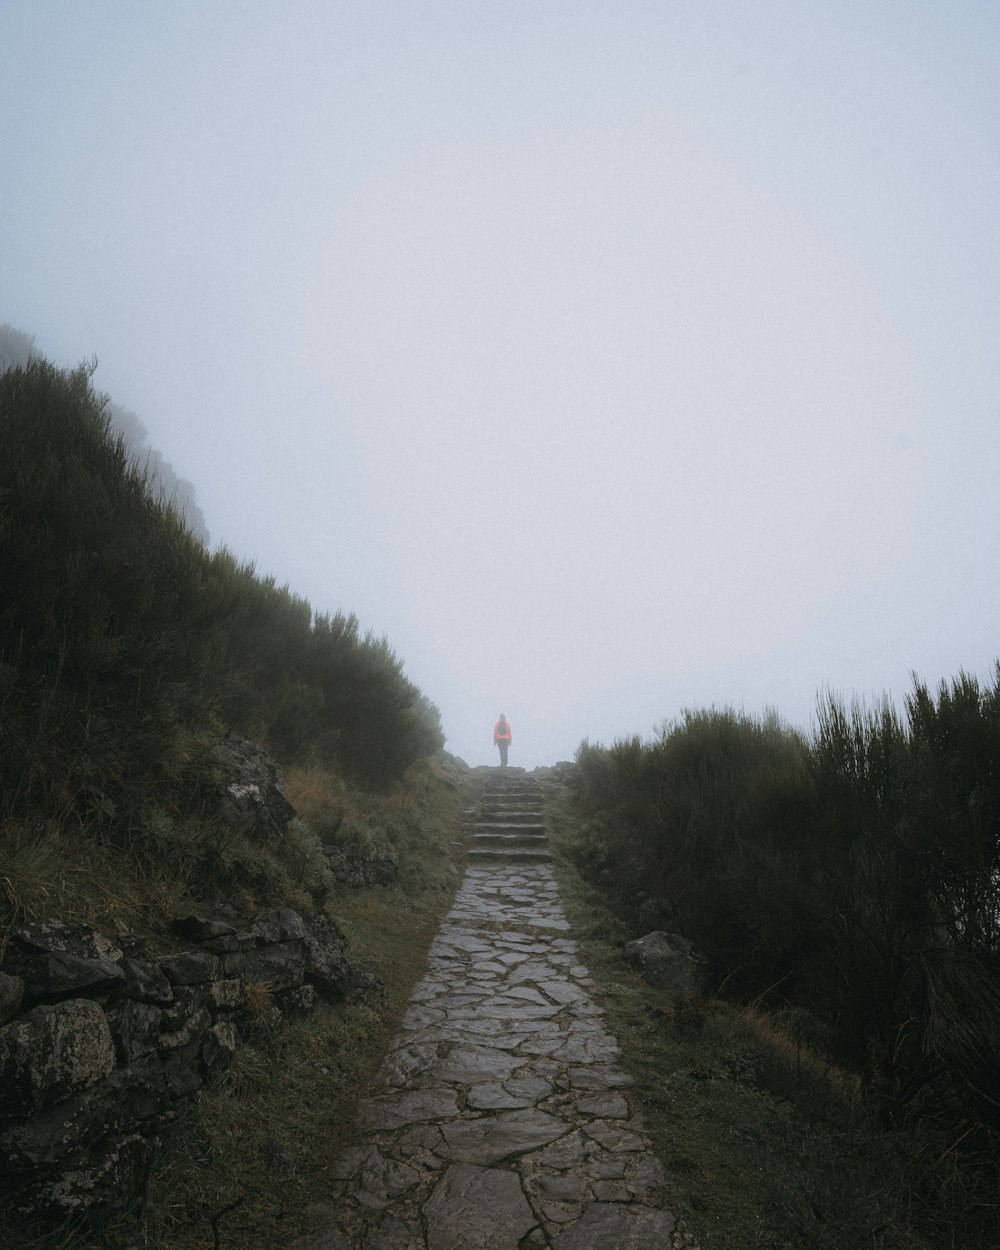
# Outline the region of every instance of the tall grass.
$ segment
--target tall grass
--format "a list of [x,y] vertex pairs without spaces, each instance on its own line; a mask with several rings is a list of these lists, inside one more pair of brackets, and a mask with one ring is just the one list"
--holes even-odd
[[928,1220],[961,1217],[971,1245],[991,1245],[1000,1232],[1000,950],[1000,668],[986,688],[964,673],[933,692],[917,681],[901,716],[887,701],[849,707],[831,696],[821,702],[816,733],[809,740],[771,717],[759,720],[730,711],[690,712],[646,743],[634,737],[605,748],[582,743],[574,798],[583,822],[575,859],[635,929],[673,928],[697,942],[707,955],[715,987],[726,995],[796,1015],[805,1028],[858,1077],[871,1115],[884,1128],[917,1126],[932,1138],[941,1163],[921,1175]]

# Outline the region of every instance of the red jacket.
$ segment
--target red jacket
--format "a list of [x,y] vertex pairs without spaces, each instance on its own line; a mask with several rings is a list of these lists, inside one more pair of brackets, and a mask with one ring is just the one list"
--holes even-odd
[[510,742],[512,739],[511,726],[509,721],[504,722],[503,726],[499,720],[494,727],[493,736],[493,742],[503,741]]

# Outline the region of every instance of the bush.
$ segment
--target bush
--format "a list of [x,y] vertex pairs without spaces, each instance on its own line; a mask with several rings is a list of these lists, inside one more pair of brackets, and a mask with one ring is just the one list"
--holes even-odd
[[575,858],[634,928],[672,927],[705,951],[717,986],[728,995],[808,1017],[839,1062],[858,1074],[868,1107],[882,1127],[919,1125],[950,1172],[930,1169],[919,1181],[935,1220],[969,1205],[983,1237],[1000,1222],[995,1185],[1000,1156],[1000,691],[1000,669],[987,689],[965,674],[940,686],[935,697],[918,681],[901,717],[887,701],[848,709],[834,697],[822,702],[816,735],[809,742],[770,716],[759,721],[730,711],[689,712],[645,743],[634,737],[605,748],[582,743],[573,795],[582,822]]
[[198,771],[205,749],[230,729],[266,742],[287,761],[318,753],[362,785],[386,787],[398,780],[410,763],[439,749],[443,741],[437,711],[407,679],[386,640],[360,636],[354,616],[314,617],[309,604],[224,551],[209,553],[131,459],[124,438],[112,434],[103,401],[92,390],[86,368],[65,374],[40,359],[0,374],[0,582],[12,589],[0,605],[0,725],[3,733],[2,816],[15,821],[52,818],[97,831],[136,827],[151,798],[173,812],[182,779]]

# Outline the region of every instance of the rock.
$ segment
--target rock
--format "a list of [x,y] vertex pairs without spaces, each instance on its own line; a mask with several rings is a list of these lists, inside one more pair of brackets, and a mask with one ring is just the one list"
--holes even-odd
[[592,1095],[581,1098],[577,1101],[577,1109],[584,1114],[607,1119],[626,1119],[629,1115],[629,1108],[626,1100],[621,1094],[606,1093]]
[[386,838],[363,846],[338,845],[325,847],[323,853],[330,871],[340,884],[355,888],[376,884],[390,884],[397,878],[399,869],[398,853],[393,845]]
[[304,942],[305,952],[305,978],[322,993],[328,995],[342,996],[356,989],[373,988],[378,984],[376,979],[349,956],[349,947],[346,939],[332,922],[320,914],[310,918]]
[[499,1083],[481,1083],[470,1087],[467,1097],[467,1106],[476,1110],[498,1110],[521,1109],[533,1106],[538,1099],[529,1096],[509,1094]]
[[0,972],[0,1026],[6,1024],[18,1014],[24,997],[25,984],[23,978]]
[[125,978],[124,970],[120,965],[109,960],[80,958],[71,954],[57,953],[36,956],[22,965],[26,999],[32,1002],[76,996],[83,992],[97,995],[109,993],[123,985]]
[[[16,1210],[73,1214],[95,1207],[119,1208],[133,1200],[138,1182],[136,1146],[144,1136],[151,1136],[176,1103],[201,1089],[208,1073],[238,1048],[237,1022],[281,1024],[282,1014],[312,1008],[319,989],[340,994],[378,983],[349,957],[346,939],[324,915],[308,919],[290,907],[259,913],[250,931],[236,932],[235,917],[214,907],[208,916],[187,915],[173,921],[172,932],[198,944],[197,949],[149,959],[145,940],[127,935],[121,940],[129,956],[92,927],[40,919],[11,933],[0,978],[0,1168],[5,1192]],[[412,1171],[401,1163],[388,1163],[372,1172],[372,1202],[380,1203],[379,1186],[389,1195]],[[417,1121],[435,1107],[453,1115],[458,1111],[454,1091],[444,1090],[437,1105],[422,1090],[410,1110]]]
[[311,985],[304,984],[294,988],[282,997],[282,1004],[286,1013],[293,1012],[309,1012],[315,1007],[317,999],[316,989]]
[[548,1144],[567,1133],[570,1127],[568,1123],[538,1109],[502,1113],[482,1119],[453,1121],[442,1125],[441,1130],[451,1157],[456,1160],[486,1165],[496,1163],[509,1156],[535,1150]]
[[236,930],[234,926],[222,920],[218,920],[192,915],[181,917],[175,917],[171,922],[170,928],[178,937],[199,942],[226,937],[235,934]]
[[565,1227],[553,1242],[557,1250],[617,1250],[663,1250],[670,1245],[670,1239],[677,1222],[668,1212],[638,1205],[598,1202],[585,1208],[581,1217]]
[[92,926],[82,923],[70,924],[47,918],[39,918],[26,925],[13,929],[9,939],[15,947],[31,955],[45,955],[53,953],[69,954],[83,959],[121,961],[123,957],[122,950]]
[[281,908],[260,912],[255,919],[250,931],[257,944],[271,944],[304,940],[307,933],[306,925],[301,915],[291,908]]
[[158,1036],[158,1050],[162,1054],[185,1047],[192,1043],[198,1043],[211,1026],[212,1018],[207,1009],[199,1006],[189,1011],[174,1013],[162,1012],[162,1018],[165,1028]]
[[623,949],[624,956],[650,984],[674,993],[699,992],[703,986],[706,961],[688,940],[678,935],[655,931],[642,938],[626,943]]
[[473,1246],[480,1250],[517,1250],[518,1243],[537,1223],[524,1195],[518,1177],[514,1173],[458,1163],[448,1168],[424,1208],[427,1226],[427,1250],[466,1250]]
[[283,796],[284,779],[275,761],[260,748],[248,740],[235,735],[229,735],[208,752],[214,777],[211,792],[218,804],[221,816],[227,823],[243,832],[268,841],[283,841],[286,826],[297,813]]
[[27,925],[12,930],[4,962],[8,974],[20,976],[24,983],[24,998],[29,1002],[75,996],[84,991],[94,994],[108,992],[125,978],[119,962],[124,958],[121,949],[91,926],[83,924],[67,924],[42,917]]
[[219,981],[222,977],[222,964],[219,958],[211,954],[199,952],[191,952],[163,957],[156,962],[158,966],[172,986],[183,986],[203,984],[214,981]]
[[455,1091],[447,1088],[429,1088],[420,1090],[406,1091],[367,1099],[362,1102],[358,1119],[360,1124],[371,1130],[390,1130],[413,1124],[442,1119],[459,1114]]
[[264,946],[223,956],[222,961],[225,976],[229,978],[237,977],[254,984],[268,986],[271,991],[289,989],[301,984],[305,974],[305,954],[302,942]]
[[123,991],[127,997],[141,1001],[159,1004],[168,1004],[174,1000],[174,992],[163,970],[156,964],[150,961],[134,959],[126,959],[123,964],[125,976]]
[[127,999],[108,1011],[107,1017],[119,1059],[122,1064],[129,1064],[142,1057],[154,1053],[157,1048],[157,1040],[164,1014],[163,1009],[155,1005]]
[[360,1188],[381,1202],[398,1197],[419,1182],[419,1173],[408,1165],[387,1157],[380,1152],[377,1147],[373,1146],[365,1153],[359,1173]]
[[231,978],[213,982],[208,987],[207,1004],[214,1009],[235,1010],[243,1005],[246,997],[244,984],[239,978]]
[[4,1119],[37,1112],[67,1097],[76,1090],[95,1083],[115,1069],[115,1052],[111,1032],[104,1012],[98,1004],[86,999],[75,999],[48,1006],[39,1006],[0,1031],[0,1105]]
[[516,1070],[526,1063],[525,1058],[485,1045],[459,1045],[452,1046],[448,1053],[433,1067],[434,1075],[443,1081],[465,1084],[508,1080]]
[[214,1024],[207,1032],[202,1046],[201,1059],[206,1068],[210,1068],[222,1060],[235,1053],[238,1045],[238,1040],[235,1027],[230,1021],[224,1021]]

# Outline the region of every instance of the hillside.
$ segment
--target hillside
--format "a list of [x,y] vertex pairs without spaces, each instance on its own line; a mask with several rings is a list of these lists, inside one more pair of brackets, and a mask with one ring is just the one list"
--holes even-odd
[[[308,603],[223,551],[209,552],[112,422],[85,369],[66,372],[35,358],[0,375],[0,582],[9,590],[0,607],[0,846],[0,956],[5,1072],[3,1145],[9,1198],[69,1218],[129,1195],[155,1135],[224,1054],[249,1054],[277,1019],[315,1008],[329,1027],[366,1031],[391,1018],[399,990],[365,969],[364,951],[395,931],[415,953],[453,883],[449,844],[458,824],[461,768],[440,753],[443,737],[436,709],[406,677],[387,640],[361,634],[353,615],[316,615]],[[79,1160],[73,1146],[55,1172],[23,1134],[36,1134],[54,1107],[78,1120],[80,1136],[107,1141],[103,1179],[52,1189],[52,1177]],[[115,1129],[113,1085],[149,1090],[150,1028],[160,1029],[159,1055],[171,1054],[165,1092]],[[218,951],[198,957],[214,977],[202,991],[175,960],[210,932]],[[388,895],[369,906],[380,919],[355,918],[356,941],[350,941],[350,889],[378,881]],[[249,965],[224,934],[250,933],[257,963]],[[152,989],[145,972],[169,959],[170,988]],[[277,965],[305,945],[306,964]],[[125,1015],[103,1012],[124,991]],[[47,1069],[32,1056],[52,1052]]]
[[[466,809],[481,799],[481,775],[443,752],[440,718],[384,639],[362,634],[352,614],[317,615],[307,601],[197,537],[93,390],[87,368],[68,372],[28,358],[0,373],[0,622],[0,1157],[6,1172],[0,1238],[14,1250],[206,1246],[248,1250],[302,1233],[350,1136],[353,1112],[391,1042],[466,864]],[[917,682],[904,713],[825,703],[815,737],[729,711],[690,712],[651,739],[580,745],[576,763],[551,784],[546,819],[566,916],[591,972],[562,993],[587,992],[586,1013],[606,1013],[665,1172],[670,1200],[706,1249],[866,1246],[922,1250],[1000,1245],[1000,996],[997,880],[1000,866],[1000,670],[990,686],[961,675],[932,692]],[[622,944],[654,930],[680,934],[696,946],[704,976],[698,988],[678,995],[649,984],[623,961]],[[538,1014],[566,1006],[544,998],[559,972],[513,990]],[[566,1091],[541,1090],[546,1062],[536,1062],[534,1112],[548,1117]],[[468,982],[500,975],[469,963]],[[610,1184],[602,1202],[633,1201]]]

